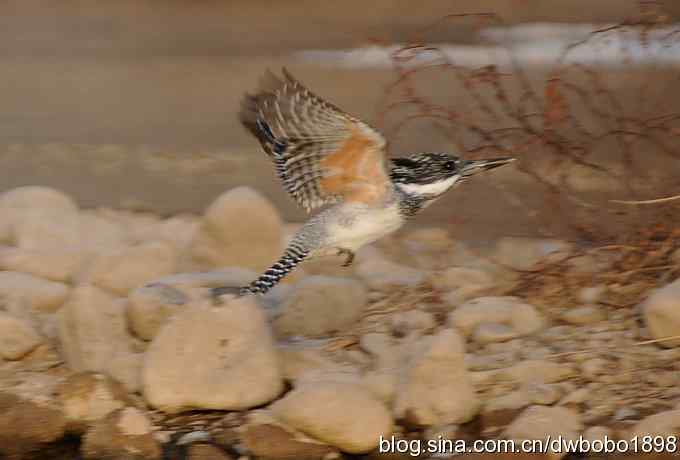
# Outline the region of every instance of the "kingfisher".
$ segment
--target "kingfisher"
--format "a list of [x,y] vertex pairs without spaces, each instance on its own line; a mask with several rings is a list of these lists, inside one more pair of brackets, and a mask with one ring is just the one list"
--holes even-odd
[[380,132],[363,121],[350,115],[310,91],[284,68],[280,77],[269,71],[263,76],[256,94],[245,94],[239,116],[241,123],[259,142],[274,164],[283,187],[308,214],[316,211],[293,236],[280,259],[248,285],[243,287],[223,286],[211,289],[211,297],[219,302],[219,297],[226,294],[245,295],[266,293],[305,259],[334,255],[345,255],[344,266],[350,266],[359,248],[395,231],[449,190],[475,174],[507,164],[516,159],[509,157],[478,160],[466,160],[449,153],[428,152],[388,159],[386,152],[386,141]]

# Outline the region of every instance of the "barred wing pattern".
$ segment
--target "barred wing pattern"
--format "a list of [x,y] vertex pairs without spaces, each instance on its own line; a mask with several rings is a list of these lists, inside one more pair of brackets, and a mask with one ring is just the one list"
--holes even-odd
[[272,158],[284,187],[307,212],[319,207],[342,200],[362,202],[368,204],[376,203],[385,198],[391,189],[386,165],[385,141],[381,134],[365,123],[345,113],[330,103],[315,95],[283,69],[283,80],[269,72],[264,77],[256,94],[245,96],[240,114],[241,123],[258,139],[266,153]]

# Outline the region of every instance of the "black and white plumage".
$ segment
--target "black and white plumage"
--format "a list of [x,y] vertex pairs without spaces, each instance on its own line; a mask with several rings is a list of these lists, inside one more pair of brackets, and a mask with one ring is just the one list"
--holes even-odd
[[511,159],[503,158],[488,160],[465,160],[447,153],[420,153],[405,157],[391,159],[392,166],[389,174],[392,182],[403,195],[400,201],[402,213],[407,217],[411,217],[440,197],[446,191],[452,187],[461,183],[476,172],[492,169],[508,163]]
[[[273,160],[284,187],[300,205],[308,212],[324,205],[334,203],[353,194],[371,191],[381,186],[386,187],[388,180],[384,153],[385,141],[381,134],[363,122],[343,112],[333,105],[315,95],[296,80],[284,68],[282,80],[269,72],[261,80],[259,93],[245,96],[240,114],[240,121],[260,142],[264,150]],[[347,156],[357,155],[355,165],[347,164]]]
[[494,168],[512,162],[512,158],[469,161],[447,153],[423,153],[387,160],[385,140],[379,132],[364,122],[345,113],[334,105],[315,95],[283,69],[283,79],[267,72],[257,93],[245,97],[240,114],[240,121],[259,141],[264,150],[273,161],[284,188],[300,206],[309,212],[321,207],[325,208],[310,218],[295,235],[281,258],[248,286],[239,288],[221,287],[211,290],[214,297],[233,292],[240,294],[265,293],[306,258],[345,253],[350,264],[356,250],[400,228],[408,219],[433,202],[449,189],[477,172]]
[[291,244],[287,249],[279,261],[274,264],[247,287],[239,290],[241,294],[248,293],[264,293],[279,282],[284,277],[294,269],[310,252],[297,244]]

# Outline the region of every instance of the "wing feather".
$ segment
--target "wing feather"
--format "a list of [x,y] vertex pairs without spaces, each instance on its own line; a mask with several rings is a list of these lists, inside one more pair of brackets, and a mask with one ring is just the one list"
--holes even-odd
[[385,140],[379,132],[362,121],[347,114],[332,104],[314,94],[283,69],[283,79],[269,72],[265,75],[256,94],[245,96],[240,114],[240,121],[259,141],[265,151],[274,162],[279,176],[285,188],[301,206],[309,212],[318,207],[341,200],[373,203],[385,198],[391,189],[386,165]]

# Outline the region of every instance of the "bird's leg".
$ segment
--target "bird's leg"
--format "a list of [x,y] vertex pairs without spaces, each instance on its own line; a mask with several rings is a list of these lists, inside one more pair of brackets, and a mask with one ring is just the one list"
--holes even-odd
[[221,301],[220,296],[230,294],[239,297],[252,294],[265,294],[275,286],[303,260],[308,256],[311,251],[294,240],[289,245],[282,257],[274,264],[249,285],[240,287],[228,286],[215,287],[210,290],[210,295],[216,305],[221,305]]
[[351,265],[352,264],[355,257],[355,253],[352,251],[348,249],[344,248],[338,248],[337,253],[337,255],[343,255],[347,256],[345,261],[342,265],[343,267],[347,267]]

